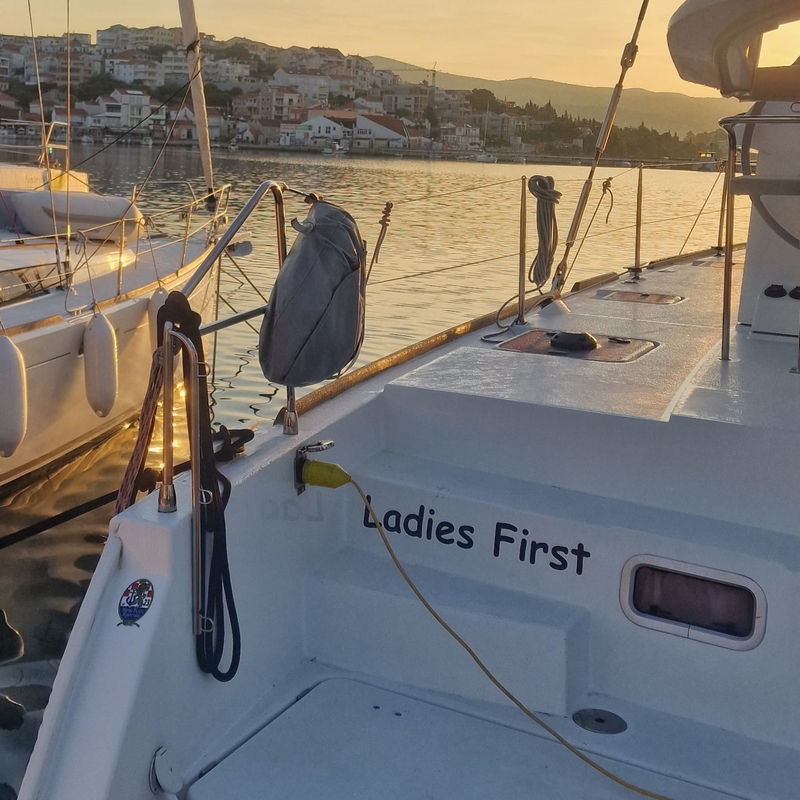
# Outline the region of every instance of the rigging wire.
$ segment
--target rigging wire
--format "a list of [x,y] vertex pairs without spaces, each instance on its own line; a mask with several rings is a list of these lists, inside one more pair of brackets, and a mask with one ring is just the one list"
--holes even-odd
[[[159,111],[170,103],[183,91],[185,95],[178,113],[183,109],[194,74],[187,82],[179,87],[164,101],[141,120],[134,125],[122,132],[112,141],[92,153],[74,166],[76,170],[116,144],[123,139],[129,134],[144,124],[147,120],[156,115]],[[42,184],[36,188],[43,188],[45,184]]]
[[[171,138],[178,120],[178,117],[185,104],[188,94],[189,88],[187,83],[185,89],[184,96],[179,110],[165,139],[148,172],[137,193],[137,197],[141,195],[148,182],[154,173],[155,169],[166,149],[167,144]],[[95,256],[100,250],[104,246],[109,242],[114,233],[114,228],[112,228],[103,240],[96,245],[94,250],[90,255],[86,257],[87,270],[90,271],[89,266],[89,260]],[[129,203],[128,207],[122,215],[119,223],[124,230],[128,213],[133,207],[135,203],[134,198]],[[152,243],[151,244],[151,252],[153,252]]]
[[226,250],[225,254],[234,265],[244,280],[265,304],[268,303],[268,299],[263,293],[255,284],[231,253]]
[[424,277],[429,275],[467,267],[474,266],[497,261],[509,258],[518,257],[519,252],[514,252],[469,262],[437,268],[430,270],[384,279],[380,281],[373,281],[369,286],[375,286],[407,279],[418,277]]
[[[610,206],[605,219],[605,224],[608,224],[614,203],[614,196],[611,187],[613,178],[610,177],[605,179],[602,185],[602,192],[598,200],[597,204],[575,253],[564,277],[565,282],[573,269],[587,239],[592,237],[588,236],[590,231],[604,199],[606,194],[609,194],[611,199]],[[611,232],[605,231],[594,236],[600,236]]]
[[70,192],[71,182],[70,159],[71,155],[70,146],[71,120],[71,39],[70,0],[66,0],[66,29],[67,63],[66,112],[67,125],[65,141],[66,206],[65,267],[68,289],[71,282],[70,255],[70,238],[71,234],[70,215]]
[[518,178],[475,185],[455,190],[439,193],[435,193],[414,198],[410,198],[404,199],[394,202],[394,207],[405,205],[458,194],[471,192],[482,189],[514,183],[518,183]]
[[47,139],[45,129],[44,105],[38,57],[37,42],[34,27],[31,0],[27,0],[27,4],[31,36],[31,40],[40,110],[41,124],[41,155],[39,159],[43,159],[47,177],[47,184],[50,197],[51,217],[53,228],[56,263],[60,275],[62,272],[61,256],[59,247],[56,215],[53,192],[52,171],[47,145]]
[[725,173],[719,171],[716,178],[691,227],[678,253],[679,255],[683,253],[695,228],[701,217],[712,195],[715,190],[720,178]]

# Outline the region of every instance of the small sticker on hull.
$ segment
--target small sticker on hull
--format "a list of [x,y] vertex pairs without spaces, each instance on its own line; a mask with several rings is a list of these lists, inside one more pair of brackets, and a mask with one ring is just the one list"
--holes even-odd
[[117,625],[138,626],[138,622],[147,611],[152,603],[154,592],[153,584],[148,579],[138,579],[129,585],[122,594],[118,607],[118,611],[121,622]]

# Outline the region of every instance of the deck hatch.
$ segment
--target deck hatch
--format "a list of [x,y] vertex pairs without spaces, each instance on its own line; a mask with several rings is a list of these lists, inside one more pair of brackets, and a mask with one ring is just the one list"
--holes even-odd
[[596,334],[592,334],[597,341],[597,348],[590,350],[567,350],[557,348],[551,340],[558,331],[539,329],[533,329],[499,345],[501,349],[524,353],[550,355],[611,363],[630,363],[658,346],[654,341]]
[[640,626],[736,650],[750,650],[763,639],[766,616],[766,599],[758,584],[743,576],[651,556],[637,556],[627,562],[623,570],[620,599],[623,611],[630,620]]
[[614,301],[631,302],[655,305],[667,305],[679,303],[686,298],[679,295],[616,290],[602,290],[597,292],[597,297],[601,299]]

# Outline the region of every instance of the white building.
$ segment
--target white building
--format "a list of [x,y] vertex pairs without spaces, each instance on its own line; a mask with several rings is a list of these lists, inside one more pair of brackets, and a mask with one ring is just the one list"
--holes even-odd
[[315,116],[303,124],[298,126],[298,132],[301,134],[295,144],[316,145],[324,146],[333,143],[343,144],[347,147],[352,139],[357,122],[357,115],[353,112],[338,112],[327,115]]
[[360,92],[369,92],[376,80],[374,67],[372,63],[367,59],[357,55],[348,55],[345,60],[345,69],[349,73],[355,91]]
[[139,49],[144,49],[155,46],[164,46],[173,47],[181,44],[182,40],[181,28],[166,28],[159,26],[153,26],[141,29],[131,29],[132,35],[132,46]]
[[384,110],[388,115],[400,112],[407,114],[414,118],[421,118],[426,108],[429,104],[429,87],[425,85],[417,85],[405,84],[385,93],[382,95]]
[[165,84],[165,71],[162,63],[146,58],[137,51],[128,51],[105,59],[105,71],[120,82],[130,84],[137,80],[142,81],[147,87],[159,87]]
[[139,123],[143,123],[138,129],[142,131],[150,130],[163,124],[164,116],[163,112],[154,116],[150,116],[150,98],[148,94],[141,91],[121,88],[114,90],[111,95],[98,97],[95,102],[76,102],[76,110],[82,112],[83,125],[88,128],[118,132],[130,129]]
[[312,70],[317,70],[321,72],[329,74],[333,72],[338,72],[345,71],[346,61],[345,57],[337,48],[315,47],[311,47],[307,52],[305,56],[305,68]]
[[289,86],[296,89],[302,96],[304,105],[308,106],[320,103],[327,104],[330,93],[330,78],[317,70],[296,69],[280,67],[275,73],[269,85]]
[[11,72],[11,62],[9,58],[4,56],[0,56],[0,92],[3,92],[7,90],[9,85],[9,80]]
[[96,47],[102,53],[110,53],[114,51],[131,49],[133,46],[133,31],[125,26],[116,24],[107,29],[97,30]]
[[355,98],[355,90],[351,76],[348,72],[333,72],[329,73],[330,83],[329,91],[331,96],[343,96],[351,99]]
[[355,149],[405,149],[409,147],[409,136],[404,122],[395,118],[381,115],[358,114],[352,145]]
[[222,83],[243,83],[245,78],[250,77],[250,64],[233,59],[220,59],[218,60],[209,58],[203,62],[202,68],[204,77],[207,82],[215,84]]
[[400,77],[392,71],[387,69],[388,70],[375,70],[374,73],[376,85],[383,90],[389,90],[401,84],[401,80]]
[[142,122],[150,113],[150,98],[148,94],[140,90],[124,89],[115,89],[110,96],[120,104],[120,123],[123,130],[129,129]]
[[479,146],[481,138],[481,129],[468,124],[457,124],[449,122],[440,125],[440,139],[447,147],[456,148],[468,148],[471,146]]
[[354,105],[357,110],[363,113],[367,113],[381,115],[383,112],[383,104],[381,99],[371,99],[368,97],[357,97],[354,101]]
[[164,79],[166,84],[184,84],[189,78],[186,54],[180,50],[174,50],[163,53],[162,60],[162,64],[164,72]]

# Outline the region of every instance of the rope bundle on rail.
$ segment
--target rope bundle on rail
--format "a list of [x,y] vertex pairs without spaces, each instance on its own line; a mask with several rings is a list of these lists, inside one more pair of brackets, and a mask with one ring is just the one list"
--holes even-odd
[[559,203],[562,193],[554,188],[555,182],[552,176],[535,175],[528,180],[528,188],[537,201],[536,216],[537,220],[538,248],[529,270],[528,278],[537,288],[543,285],[550,277],[555,254],[558,244],[558,230],[555,212],[555,205]]

